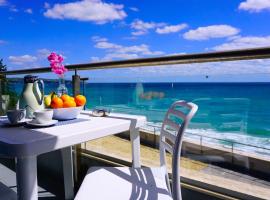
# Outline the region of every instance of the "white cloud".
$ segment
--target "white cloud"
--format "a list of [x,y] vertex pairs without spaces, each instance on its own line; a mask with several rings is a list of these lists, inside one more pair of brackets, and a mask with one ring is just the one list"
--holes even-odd
[[187,24],[184,23],[175,25],[169,25],[163,22],[158,22],[160,23],[154,22],[145,22],[141,20],[137,19],[135,19],[130,25],[132,30],[134,30],[130,33],[134,36],[138,36],[147,34],[149,31],[155,29],[155,32],[159,34],[165,34],[178,32],[181,30],[182,30],[187,27]]
[[18,12],[19,10],[14,6],[12,6],[8,9],[12,12]]
[[174,65],[156,66],[150,67],[130,68],[129,73],[133,75],[133,77],[139,76],[146,77],[160,77],[183,76],[201,76],[203,77],[207,75],[211,78],[223,75],[235,75],[239,78],[239,75],[254,74],[270,74],[270,59],[259,59],[257,60],[234,61],[228,62],[224,62],[202,63],[186,64],[178,65]]
[[138,38],[135,36],[129,36],[127,37],[123,37],[123,39],[128,40],[136,40]]
[[[32,67],[30,68],[37,68],[45,64],[46,66],[48,63],[47,58],[48,56],[52,51],[48,49],[44,48],[40,49],[39,49],[33,54],[32,55],[28,54],[18,56],[14,56],[12,55],[8,57],[9,62],[15,65],[19,65],[14,67],[17,69],[26,68]],[[63,56],[66,61],[66,56],[63,55]],[[55,51],[58,52],[60,51]],[[66,62],[65,64],[67,64]]]
[[45,48],[41,49],[38,49],[37,52],[37,57],[40,59],[45,59],[49,56],[52,51],[49,50]]
[[249,48],[262,47],[270,46],[270,36],[262,37],[249,36],[245,37],[240,36],[236,37],[230,38],[228,42],[214,47],[211,49],[218,51],[228,50],[237,49]]
[[104,61],[108,60],[112,60],[116,59],[114,60],[125,59],[134,59],[139,57],[139,55],[137,54],[120,53],[109,53],[107,54],[101,59],[98,61],[106,60]]
[[7,43],[5,40],[0,40],[0,45],[3,45]]
[[134,31],[133,30],[132,35],[138,36],[141,35],[147,34],[150,29],[153,29],[167,25],[164,23],[147,22],[145,22],[141,20],[137,19],[135,20],[131,23],[131,27]]
[[128,59],[142,57],[147,56],[151,56],[160,55],[164,53],[161,51],[151,51],[148,45],[143,44],[139,45],[125,46],[109,42],[108,39],[95,36],[96,37],[92,37],[92,39],[95,43],[95,47],[99,49],[103,49],[106,51],[106,55],[102,58],[100,59],[96,57],[92,57],[92,60],[96,61],[99,60],[104,60],[123,59]]
[[175,33],[180,31],[188,27],[188,25],[184,23],[182,24],[174,25],[170,25],[155,29],[157,30],[155,31],[159,34],[162,34]]
[[47,2],[44,3],[44,8],[47,9],[49,9],[51,7],[49,3]]
[[139,9],[135,7],[129,7],[129,9],[135,12],[139,12]]
[[95,47],[101,49],[107,49],[109,50],[114,49],[118,49],[122,47],[121,45],[116,44],[109,42],[107,38],[105,38],[97,36],[93,36],[92,39],[95,43]]
[[247,0],[244,2],[240,3],[239,8],[240,10],[244,10],[252,12],[259,12],[263,10],[270,10],[270,0]]
[[24,12],[29,14],[33,14],[33,12],[31,8],[27,8],[29,9],[25,9]]
[[101,42],[108,41],[108,39],[103,37],[98,36],[94,36],[90,38],[95,42]]
[[147,34],[149,32],[146,30],[142,30],[138,31],[133,31],[132,34],[134,36],[138,36]]
[[[16,65],[10,68],[16,69],[29,68],[38,68],[45,65],[48,65],[47,57],[52,51],[48,49],[44,48],[36,50],[33,54],[27,54],[23,55],[15,56],[12,55],[8,57],[8,61],[12,64]],[[66,56],[62,54],[64,59],[64,61],[66,61],[67,57]],[[60,51],[55,50],[55,52],[57,52],[59,53]],[[65,62],[63,63],[67,64],[67,62]]]
[[93,22],[98,24],[102,24],[116,20],[120,20],[124,19],[127,15],[123,9],[123,5],[120,4],[106,3],[100,0],[83,0],[81,1],[74,2],[70,3],[58,4],[53,5],[50,9],[49,7],[44,14],[45,17],[56,19],[71,19],[81,21],[88,21]]
[[116,44],[105,41],[100,41],[102,42],[98,42],[95,46],[96,48],[103,49],[116,49],[121,48],[121,46]]
[[236,35],[237,34],[241,31],[240,30],[234,27],[227,25],[210,25],[212,26],[200,27],[194,30],[190,30],[183,35],[185,39],[190,40],[207,40],[211,38],[222,38]]
[[9,56],[8,59],[11,63],[19,65],[21,65],[35,62],[36,60],[37,62],[37,57],[29,55],[23,55],[21,56]]
[[0,6],[4,6],[7,5],[7,1],[5,0],[0,0]]
[[176,53],[172,53],[166,54],[166,56],[170,56],[179,55],[184,55],[188,53],[184,52],[178,52]]
[[[131,28],[138,30],[151,29],[156,27],[160,25],[160,24],[161,23],[149,22],[144,22],[141,20],[137,19],[133,21],[131,25]],[[163,24],[163,23],[161,24],[162,26]]]

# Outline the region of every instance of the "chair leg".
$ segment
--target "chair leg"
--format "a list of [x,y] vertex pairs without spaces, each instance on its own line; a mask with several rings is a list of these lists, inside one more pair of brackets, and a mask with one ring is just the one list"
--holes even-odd
[[133,128],[135,129],[130,130],[130,138],[132,145],[132,160],[133,168],[139,168],[141,167],[140,160],[140,138],[139,129],[137,128]]

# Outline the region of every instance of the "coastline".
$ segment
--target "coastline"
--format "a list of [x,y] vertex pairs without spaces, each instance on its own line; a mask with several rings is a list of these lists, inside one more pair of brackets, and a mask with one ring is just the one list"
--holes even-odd
[[[270,162],[270,149],[269,147],[270,143],[270,138],[262,138],[262,141],[259,137],[243,135],[235,133],[223,133],[223,134],[212,131],[214,130],[194,129],[188,129],[185,133],[183,140],[190,143],[203,147],[210,148],[215,148],[222,151],[226,152],[233,153],[249,157],[249,156],[260,159]],[[141,128],[141,131],[155,136],[155,140],[158,144],[159,138],[161,125],[160,123],[153,126],[153,123],[150,122],[150,126],[147,124]],[[253,141],[257,139],[259,141],[256,143],[261,143],[267,141],[269,144],[266,144],[263,146],[251,144],[247,142],[245,143],[245,138],[248,141]],[[149,141],[149,143],[153,143],[153,141]]]

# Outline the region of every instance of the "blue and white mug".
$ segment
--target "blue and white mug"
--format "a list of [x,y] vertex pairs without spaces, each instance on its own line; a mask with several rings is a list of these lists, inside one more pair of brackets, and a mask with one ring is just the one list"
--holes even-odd
[[18,109],[14,110],[9,110],[7,111],[7,115],[8,119],[11,124],[15,124],[19,123],[25,119],[26,115],[26,110],[24,109]]

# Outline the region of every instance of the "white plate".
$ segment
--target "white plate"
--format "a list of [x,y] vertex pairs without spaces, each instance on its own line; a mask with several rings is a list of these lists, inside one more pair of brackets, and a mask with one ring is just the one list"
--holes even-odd
[[52,120],[46,123],[41,124],[39,123],[35,120],[35,119],[31,121],[27,121],[26,124],[31,126],[38,127],[46,127],[54,125],[59,121],[57,120]]

